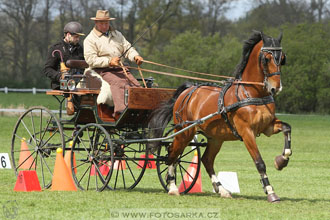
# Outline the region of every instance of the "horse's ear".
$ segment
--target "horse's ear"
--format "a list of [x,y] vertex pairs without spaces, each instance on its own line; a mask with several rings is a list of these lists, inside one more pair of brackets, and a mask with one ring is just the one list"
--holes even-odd
[[263,32],[261,31],[260,30],[260,35],[263,42],[265,43],[265,36]]
[[279,40],[280,44],[283,36],[283,32],[281,31],[278,38],[278,42]]

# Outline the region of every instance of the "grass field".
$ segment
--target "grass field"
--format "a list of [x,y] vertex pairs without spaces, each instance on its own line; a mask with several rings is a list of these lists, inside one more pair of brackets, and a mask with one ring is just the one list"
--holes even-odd
[[56,99],[51,96],[44,93],[38,93],[34,95],[31,93],[9,93],[7,94],[0,92],[0,108],[24,108],[26,109],[33,106],[39,106],[41,105],[48,108],[53,110],[57,110],[59,109],[59,105]]
[[[269,138],[261,135],[257,140],[260,150],[267,167],[267,173],[275,191],[282,201],[277,204],[269,204],[259,181],[259,175],[244,145],[240,142],[228,142],[224,144],[216,160],[216,171],[235,171],[238,175],[241,193],[233,195],[233,199],[223,199],[212,192],[212,186],[203,166],[202,169],[202,177],[203,193],[185,195],[178,197],[168,196],[161,187],[155,170],[147,170],[142,180],[136,188],[130,191],[107,191],[99,192],[89,191],[67,192],[53,192],[47,189],[40,192],[13,192],[16,180],[13,170],[0,170],[0,219],[10,218],[14,219],[118,219],[123,218],[125,213],[141,213],[146,212],[154,216],[154,218],[131,217],[131,219],[161,219],[159,213],[170,212],[166,219],[175,219],[171,213],[178,213],[183,216],[179,219],[330,219],[330,161],[329,157],[330,153],[330,116],[313,116],[279,115],[280,119],[291,124],[292,128],[292,143],[293,153],[288,167],[281,171],[275,170],[273,163],[274,157],[282,152],[284,140],[282,134],[275,135]],[[2,128],[0,134],[0,153],[10,152],[11,136],[17,117],[10,117],[0,116],[0,123]],[[183,215],[196,212],[202,215],[188,217]],[[10,209],[15,206],[18,209]],[[119,217],[115,214],[120,213]]]

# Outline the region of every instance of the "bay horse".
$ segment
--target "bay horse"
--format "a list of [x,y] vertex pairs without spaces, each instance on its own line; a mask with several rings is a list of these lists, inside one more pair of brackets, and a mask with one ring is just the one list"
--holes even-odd
[[[282,90],[281,77],[281,66],[285,64],[286,56],[282,51],[281,43],[282,33],[276,38],[269,37],[261,32],[255,32],[243,44],[242,58],[235,71],[235,80],[228,81],[224,86],[194,85],[185,83],[178,88],[171,99],[153,112],[149,125],[152,138],[162,137],[167,124],[172,120],[176,126],[174,132],[178,131],[208,115],[214,114],[214,116],[175,136],[172,143],[168,149],[168,158],[165,164],[169,165],[167,174],[168,194],[173,195],[180,195],[174,180],[174,174],[177,158],[181,154],[197,132],[202,133],[207,139],[207,146],[201,160],[211,180],[214,189],[221,197],[232,198],[231,193],[222,186],[214,171],[214,161],[224,141],[230,141],[239,140],[243,141],[260,175],[263,188],[269,202],[276,202],[280,201],[269,181],[266,172],[266,166],[261,156],[256,143],[256,137],[262,133],[268,136],[283,131],[285,141],[282,155],[275,157],[275,166],[278,171],[287,166],[291,152],[291,126],[275,117],[275,105],[273,97]],[[148,145],[154,151],[160,146],[159,142],[153,142]]]

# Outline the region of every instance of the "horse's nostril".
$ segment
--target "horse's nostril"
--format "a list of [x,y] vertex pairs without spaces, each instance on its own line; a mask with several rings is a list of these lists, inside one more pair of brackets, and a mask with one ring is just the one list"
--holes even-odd
[[271,89],[271,94],[274,95],[276,93],[276,89],[274,88]]

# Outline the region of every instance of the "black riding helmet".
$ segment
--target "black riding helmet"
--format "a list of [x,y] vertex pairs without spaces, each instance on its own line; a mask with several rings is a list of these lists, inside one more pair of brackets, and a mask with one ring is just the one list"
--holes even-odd
[[82,25],[78,22],[72,21],[74,22],[71,22],[67,23],[64,27],[64,33],[68,33],[75,34],[81,36],[85,36],[85,34],[83,32]]

